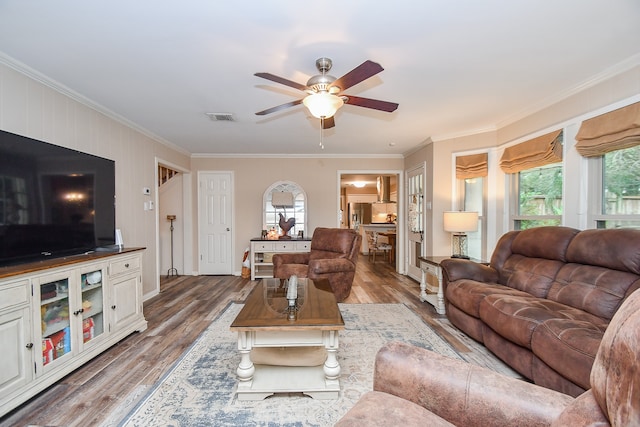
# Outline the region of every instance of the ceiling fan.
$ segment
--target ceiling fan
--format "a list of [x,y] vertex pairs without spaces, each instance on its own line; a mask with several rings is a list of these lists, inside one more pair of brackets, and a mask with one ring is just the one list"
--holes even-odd
[[305,85],[268,73],[254,73],[255,76],[267,79],[302,91],[308,94],[305,98],[300,99],[283,104],[255,113],[257,115],[264,115],[276,112],[302,103],[308,108],[312,115],[320,119],[324,130],[335,126],[334,114],[342,105],[346,104],[388,112],[392,112],[396,110],[399,104],[395,103],[360,97],[344,94],[343,91],[375,75],[384,70],[379,64],[368,60],[338,79],[326,73],[332,68],[332,61],[328,58],[319,58],[316,62],[316,67],[321,74],[312,76]]

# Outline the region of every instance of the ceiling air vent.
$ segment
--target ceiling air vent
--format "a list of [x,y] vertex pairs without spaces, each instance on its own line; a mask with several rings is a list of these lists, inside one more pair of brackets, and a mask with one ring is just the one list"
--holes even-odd
[[205,114],[210,120],[215,121],[231,121],[231,122],[235,121],[235,120],[232,113],[205,113]]

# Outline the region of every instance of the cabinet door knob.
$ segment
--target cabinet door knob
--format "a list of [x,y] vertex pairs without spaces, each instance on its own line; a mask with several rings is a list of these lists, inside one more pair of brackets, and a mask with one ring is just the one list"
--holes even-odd
[[79,314],[84,312],[84,309],[81,308],[81,309],[74,311],[73,313],[76,317]]
[[34,345],[33,343],[28,343],[26,346],[27,349],[32,349]]
[[112,305],[111,307],[114,311],[116,309],[116,305]]
[[129,263],[126,263],[125,266],[127,268],[129,268]]

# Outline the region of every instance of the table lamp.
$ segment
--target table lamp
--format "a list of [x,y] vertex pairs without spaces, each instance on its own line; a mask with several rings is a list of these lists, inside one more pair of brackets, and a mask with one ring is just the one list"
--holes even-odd
[[443,216],[444,224],[444,230],[452,233],[452,258],[460,258],[467,259],[471,258],[467,254],[467,237],[466,232],[472,232],[477,231],[478,225],[478,212],[458,211],[445,211]]

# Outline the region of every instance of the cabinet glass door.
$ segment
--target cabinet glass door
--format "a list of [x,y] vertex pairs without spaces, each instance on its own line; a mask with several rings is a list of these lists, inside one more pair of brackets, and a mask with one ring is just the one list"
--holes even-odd
[[81,274],[81,309],[78,310],[82,313],[82,339],[83,343],[87,343],[96,338],[104,333],[105,317],[103,309],[103,272],[101,268],[97,270]]
[[42,349],[43,365],[45,366],[57,359],[71,352],[71,333],[69,309],[69,278],[64,278],[56,281],[40,284],[40,300],[42,343]]

